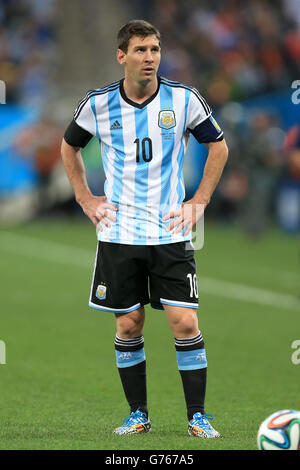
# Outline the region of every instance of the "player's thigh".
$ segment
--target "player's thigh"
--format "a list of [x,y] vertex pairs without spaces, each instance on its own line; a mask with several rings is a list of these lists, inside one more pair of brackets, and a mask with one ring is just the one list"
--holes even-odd
[[105,242],[98,242],[98,247],[92,284],[89,305],[94,308],[105,311],[116,313],[127,313],[137,309],[149,302],[148,287],[148,275],[145,266],[144,260],[145,254],[142,246],[125,245]]
[[183,338],[192,337],[197,335],[199,331],[198,323],[197,310],[192,308],[171,306],[171,305],[164,304],[163,306],[171,329],[174,337],[179,338]]
[[143,306],[131,312],[122,314],[118,313],[115,314],[117,335],[121,338],[126,339],[135,338],[142,335],[145,318],[145,311]]
[[190,243],[180,242],[176,243],[163,245],[153,247],[152,252],[152,261],[149,269],[150,273],[150,291],[151,303],[154,308],[161,308],[167,305],[184,309],[198,309],[198,287],[196,275],[196,265],[194,257],[194,249],[186,249],[191,247]]

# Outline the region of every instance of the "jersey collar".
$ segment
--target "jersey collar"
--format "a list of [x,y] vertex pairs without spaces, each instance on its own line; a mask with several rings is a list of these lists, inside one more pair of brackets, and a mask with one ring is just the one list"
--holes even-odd
[[124,77],[120,82],[120,93],[125,102],[126,102],[132,106],[141,109],[148,105],[150,102],[154,100],[158,93],[160,88],[160,78],[159,76],[157,77],[158,81],[158,85],[156,90],[154,94],[149,97],[148,99],[141,103],[137,103],[129,99],[126,95],[124,89]]

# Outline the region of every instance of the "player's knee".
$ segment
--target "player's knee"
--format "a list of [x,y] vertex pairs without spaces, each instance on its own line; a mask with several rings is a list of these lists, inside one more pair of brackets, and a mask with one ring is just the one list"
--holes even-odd
[[123,338],[134,338],[139,336],[143,334],[142,333],[144,322],[144,317],[140,315],[136,315],[130,316],[124,315],[117,318],[117,335]]
[[130,325],[132,324],[128,325],[123,325],[119,328],[117,329],[117,333],[120,337],[125,339],[128,338],[135,338],[142,335],[141,329],[140,329],[135,325]]
[[191,336],[197,334],[198,330],[198,323],[196,314],[192,311],[184,314],[176,326],[177,333],[186,337]]

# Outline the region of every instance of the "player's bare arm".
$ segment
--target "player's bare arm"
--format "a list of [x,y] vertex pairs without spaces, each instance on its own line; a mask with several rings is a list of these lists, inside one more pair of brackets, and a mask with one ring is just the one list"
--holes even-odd
[[88,186],[84,164],[79,147],[74,147],[70,145],[63,139],[61,149],[62,160],[69,180],[73,188],[77,203],[81,206],[84,213],[88,216],[95,226],[98,226],[99,230],[102,230],[100,222],[109,227],[111,226],[109,220],[115,222],[115,217],[114,212],[117,212],[117,207],[107,201],[106,196],[94,196],[91,192]]
[[202,215],[206,207],[209,203],[212,195],[220,179],[228,157],[228,149],[224,138],[222,141],[209,143],[205,144],[209,151],[202,179],[200,184],[192,199],[186,201],[178,211],[173,211],[165,215],[163,220],[174,219],[166,230],[170,231],[174,230],[174,233],[178,233],[185,227],[185,231],[184,235],[187,235]]

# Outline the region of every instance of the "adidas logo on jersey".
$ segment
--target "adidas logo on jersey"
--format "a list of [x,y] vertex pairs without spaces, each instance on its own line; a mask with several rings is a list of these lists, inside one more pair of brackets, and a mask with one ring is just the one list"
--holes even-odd
[[111,126],[110,129],[113,130],[122,129],[122,127],[117,119]]

